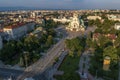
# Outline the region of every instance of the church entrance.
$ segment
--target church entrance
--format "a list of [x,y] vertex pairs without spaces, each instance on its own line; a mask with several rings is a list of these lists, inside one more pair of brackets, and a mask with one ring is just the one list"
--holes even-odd
[[73,31],[76,31],[76,28],[73,28]]

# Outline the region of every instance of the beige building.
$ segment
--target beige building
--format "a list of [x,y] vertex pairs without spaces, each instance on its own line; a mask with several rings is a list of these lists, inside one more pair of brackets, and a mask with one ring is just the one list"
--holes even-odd
[[120,30],[120,23],[116,23],[114,27],[116,30]]
[[19,39],[21,37],[25,36],[28,32],[33,30],[35,25],[35,23],[19,23],[15,24],[11,25],[13,26],[8,26],[4,28],[3,29],[3,30],[5,34],[4,39],[9,40],[15,39]]
[[64,16],[64,18],[58,19],[54,18],[53,20],[56,22],[67,23],[65,22],[70,22],[70,19],[66,19]]
[[110,61],[110,57],[106,56],[104,59],[103,64],[103,70],[107,70],[105,71],[109,70],[111,59]]
[[88,16],[87,19],[90,20],[96,20],[97,19],[101,20],[101,17],[99,16]]
[[0,38],[0,49],[2,49],[3,45],[1,35]]

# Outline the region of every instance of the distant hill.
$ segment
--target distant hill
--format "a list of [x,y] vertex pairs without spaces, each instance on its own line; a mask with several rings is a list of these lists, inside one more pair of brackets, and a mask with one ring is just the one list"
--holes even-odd
[[60,9],[56,8],[57,9],[49,8],[40,8],[28,7],[0,7],[0,11],[9,11],[22,10],[79,10],[77,9],[66,9],[58,8]]
[[39,8],[37,8],[25,7],[0,7],[0,11],[8,11],[21,10],[34,10]]

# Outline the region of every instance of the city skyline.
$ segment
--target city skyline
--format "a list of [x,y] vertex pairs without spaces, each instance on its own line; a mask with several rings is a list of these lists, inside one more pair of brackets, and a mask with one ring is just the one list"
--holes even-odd
[[96,1],[98,0],[62,0],[58,2],[57,0],[24,0],[26,1],[21,0],[17,1],[13,0],[9,0],[12,2],[7,2],[8,0],[1,0],[0,3],[0,61],[0,80],[58,80],[105,80],[109,79],[114,80],[120,80],[120,60],[119,62],[120,54],[120,9],[117,9],[119,2],[118,0],[114,1],[108,0],[104,1],[102,0]]
[[43,9],[41,8],[45,9],[43,8],[52,9],[120,9],[119,5],[120,3],[120,1],[118,0],[112,1],[114,0],[104,0],[106,1],[102,0],[97,1],[99,0],[60,0],[62,1],[54,0],[33,0],[35,1],[31,0],[24,0],[26,1],[22,0],[10,0],[12,1],[6,0],[1,0],[0,3],[0,7],[24,7],[35,8],[39,8]]

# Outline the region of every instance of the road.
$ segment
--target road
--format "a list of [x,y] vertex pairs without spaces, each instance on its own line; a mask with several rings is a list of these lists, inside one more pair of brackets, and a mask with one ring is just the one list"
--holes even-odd
[[94,77],[90,74],[88,70],[89,68],[90,62],[89,64],[90,60],[89,55],[89,51],[85,51],[82,55],[80,59],[79,66],[79,71],[78,72],[82,79],[80,80],[94,80]]
[[23,80],[28,77],[34,77],[35,75],[43,72],[54,63],[55,58],[59,57],[61,55],[62,51],[63,50],[65,46],[64,42],[67,36],[66,35],[65,31],[63,30],[61,29],[63,28],[58,29],[61,31],[59,32],[64,31],[62,32],[63,36],[63,40],[62,38],[58,43],[53,46],[53,48],[48,51],[45,56],[38,60],[37,62],[26,68],[24,73],[17,78],[17,80]]
[[0,68],[0,76],[4,77],[2,78],[7,78],[11,76],[15,77],[16,79],[21,73],[22,75],[23,71],[10,69],[2,68]]
[[65,51],[63,52],[62,53],[59,58],[58,62],[53,65],[55,66],[51,66],[53,67],[47,72],[49,73],[48,76],[48,80],[54,80],[53,76],[57,74],[54,74],[58,72],[58,69],[65,57],[68,53],[69,52]]
[[79,34],[82,32],[77,32],[73,34],[73,31],[70,35],[70,33],[66,33],[66,32],[64,29],[63,31],[61,27],[60,29],[60,33],[62,31],[63,36],[63,40],[62,38],[58,43],[54,45],[52,49],[50,49],[44,57],[38,60],[38,61],[27,68],[26,68],[24,73],[17,78],[17,80],[22,80],[28,77],[35,77],[33,76],[39,73],[42,73],[43,72],[54,63],[55,58],[59,57],[61,55],[62,51],[63,50],[65,46],[64,42],[67,38],[68,39],[74,38],[83,34]]
[[[61,52],[64,48],[65,44],[64,46],[64,42],[66,38],[70,39],[74,38],[78,36],[80,36],[84,34],[83,32],[73,32],[75,33],[71,32],[67,31],[69,32],[67,34],[66,32],[63,28],[59,28],[58,31],[59,33],[60,31],[63,35],[63,39],[62,39],[56,44],[47,52],[45,56],[40,59],[35,63],[28,67],[27,67],[23,73],[19,73],[19,70],[18,73],[13,71],[8,72],[7,71],[9,70],[4,71],[0,70],[3,72],[0,72],[0,76],[1,74],[6,75],[8,75],[6,76],[11,75],[12,72],[13,72],[13,73],[17,78],[17,80],[23,80],[27,77],[31,77],[35,76],[35,75],[43,72],[54,63],[54,60],[55,58],[60,56],[62,52]],[[85,34],[89,33],[90,29],[89,29],[85,31]],[[21,75],[18,77],[16,76]]]

